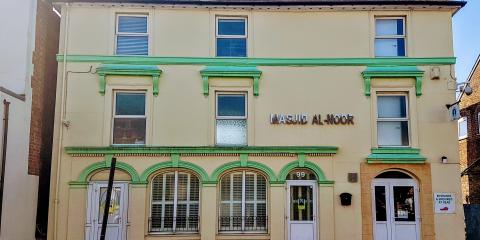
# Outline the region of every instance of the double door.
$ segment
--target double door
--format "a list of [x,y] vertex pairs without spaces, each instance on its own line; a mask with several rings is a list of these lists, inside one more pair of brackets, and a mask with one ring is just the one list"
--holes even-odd
[[418,188],[416,182],[412,179],[375,179],[372,187],[373,199],[374,240],[420,240],[420,217],[418,195]]
[[[113,185],[108,214],[108,219],[106,233],[106,240],[126,240],[128,196],[128,183],[120,183],[116,182]],[[88,201],[85,234],[85,240],[99,240],[100,238],[106,200],[107,190],[107,182],[93,182],[88,187]]]

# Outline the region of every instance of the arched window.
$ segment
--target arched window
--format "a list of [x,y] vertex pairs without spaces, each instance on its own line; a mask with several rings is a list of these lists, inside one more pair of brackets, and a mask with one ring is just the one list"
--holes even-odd
[[286,180],[316,180],[316,175],[310,169],[302,168],[297,168],[288,173]]
[[232,231],[252,231],[267,232],[267,202],[266,179],[264,176],[255,172],[245,170],[243,171],[238,171],[226,174],[221,178],[220,189],[221,187],[219,226],[219,231],[223,232]]
[[151,201],[150,232],[165,232],[169,233],[184,232],[198,232],[199,214],[199,179],[194,175],[190,173],[181,171],[172,171],[159,174],[153,178],[152,182]]

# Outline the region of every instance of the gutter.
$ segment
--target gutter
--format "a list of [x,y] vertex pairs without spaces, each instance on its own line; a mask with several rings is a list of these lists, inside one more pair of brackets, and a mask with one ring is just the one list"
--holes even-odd
[[5,172],[6,156],[7,150],[8,134],[9,112],[9,108],[10,102],[4,99],[3,103],[4,105],[3,131],[2,150],[1,166],[0,187],[0,232],[1,230],[2,215],[3,209],[3,203],[4,181]]

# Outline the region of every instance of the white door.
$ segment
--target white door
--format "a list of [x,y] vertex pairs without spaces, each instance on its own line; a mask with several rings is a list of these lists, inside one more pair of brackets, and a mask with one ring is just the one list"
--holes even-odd
[[420,240],[420,218],[417,183],[412,179],[375,179],[372,187],[373,203],[373,212],[375,240]]
[[316,239],[317,232],[316,225],[317,227],[316,220],[317,207],[316,200],[317,196],[316,181],[302,180],[294,180],[290,181],[287,181],[287,209],[288,239],[291,240],[312,240]]
[[[128,183],[116,183],[113,184],[108,220],[106,235],[105,239],[110,240],[126,240],[127,209],[128,207]],[[98,240],[100,239],[102,223],[107,191],[107,182],[93,182],[88,187],[88,201],[85,234],[86,232],[86,240]]]

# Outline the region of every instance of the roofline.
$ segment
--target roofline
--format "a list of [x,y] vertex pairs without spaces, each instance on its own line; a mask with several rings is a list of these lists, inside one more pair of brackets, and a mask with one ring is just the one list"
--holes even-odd
[[95,3],[132,3],[155,4],[164,4],[187,5],[230,5],[249,6],[247,5],[264,6],[278,5],[293,6],[305,5],[314,6],[330,6],[375,5],[427,5],[442,6],[463,7],[468,3],[465,1],[413,1],[415,0],[403,1],[390,0],[376,1],[368,0],[356,1],[352,0],[348,1],[332,1],[328,2],[315,0],[291,1],[285,0],[263,1],[250,1],[234,0],[230,1],[214,0],[195,0],[191,1],[185,0],[174,0],[176,1],[168,0],[116,0],[109,1],[87,0],[53,0],[53,2],[60,3],[72,2]]
[[[480,54],[479,54],[476,60],[474,65],[473,66],[471,71],[466,81],[465,86],[469,85],[471,81],[471,79],[473,76],[473,75],[477,68],[480,64]],[[460,102],[463,96],[464,96],[464,92],[462,91],[458,99],[459,99]]]

